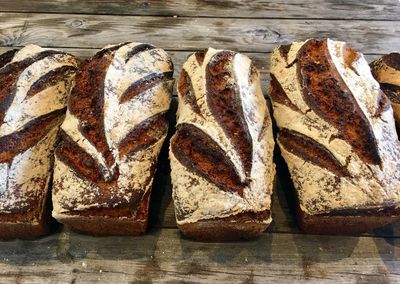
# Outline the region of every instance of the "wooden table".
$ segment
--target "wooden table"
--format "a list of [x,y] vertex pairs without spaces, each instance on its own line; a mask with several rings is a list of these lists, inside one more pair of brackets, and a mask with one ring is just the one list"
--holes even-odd
[[[0,283],[73,283],[104,282],[112,283],[145,282],[221,282],[264,283],[268,281],[280,283],[293,282],[400,283],[400,224],[389,225],[358,237],[304,235],[298,229],[293,216],[290,193],[287,189],[284,170],[278,168],[280,176],[273,204],[273,224],[259,239],[245,242],[208,244],[183,239],[176,228],[171,197],[168,159],[164,148],[154,186],[151,206],[150,227],[147,235],[139,237],[95,237],[77,234],[58,226],[51,235],[34,241],[16,241],[0,243]],[[261,70],[265,95],[268,85],[268,67],[270,51],[278,45],[312,37],[330,37],[343,40],[365,53],[368,60],[376,58],[379,54],[400,50],[400,4],[398,0],[330,1],[317,0],[254,1],[187,1],[183,0],[165,1],[141,1],[17,0],[0,0],[0,52],[33,43],[48,47],[56,47],[70,52],[82,58],[89,57],[105,44],[129,41],[148,42],[168,50],[173,58],[177,75],[185,59],[192,51],[211,47],[238,50],[249,55]]]

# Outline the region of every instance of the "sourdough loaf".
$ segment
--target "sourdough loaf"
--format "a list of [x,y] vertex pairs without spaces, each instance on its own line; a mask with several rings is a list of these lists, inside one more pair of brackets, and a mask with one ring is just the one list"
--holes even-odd
[[134,43],[124,43],[106,47],[81,65],[68,104],[68,110],[61,128],[62,141],[56,150],[53,198],[53,215],[56,219],[78,231],[99,235],[136,235],[144,232],[147,224],[150,193],[158,155],[167,133],[168,124],[165,115],[169,108],[173,83],[173,66],[170,58],[165,51],[148,44]]
[[53,167],[53,154],[59,128],[65,115],[67,97],[70,92],[76,72],[78,61],[72,56],[62,52],[33,45],[29,45],[18,51],[12,50],[0,56],[0,200],[0,239],[25,238],[32,238],[44,234],[48,231],[50,213],[48,193]]
[[380,84],[381,90],[387,95],[391,102],[396,122],[400,127],[400,53],[391,53],[381,57],[370,64],[372,73],[375,78]]
[[209,48],[204,52],[197,52],[190,56],[183,66],[178,85],[179,103],[177,117],[177,130],[171,140],[170,149],[171,173],[173,188],[173,197],[178,227],[187,236],[198,240],[213,241],[233,240],[257,236],[266,229],[271,220],[270,206],[275,174],[275,167],[273,163],[273,151],[274,145],[271,120],[260,86],[259,74],[249,58],[241,54],[230,51]]
[[273,112],[279,129],[278,142],[282,154],[288,166],[298,200],[298,213],[300,225],[304,231],[312,233],[352,234],[362,232],[400,219],[400,147],[395,128],[392,109],[388,100],[372,76],[368,65],[363,55],[350,48],[343,42],[328,39],[322,40],[311,39],[304,42],[297,42],[274,49],[271,61],[271,81],[270,94],[273,104]]

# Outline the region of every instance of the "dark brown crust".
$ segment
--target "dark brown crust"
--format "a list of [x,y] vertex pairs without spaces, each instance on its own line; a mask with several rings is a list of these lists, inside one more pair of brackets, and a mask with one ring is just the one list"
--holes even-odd
[[120,156],[131,155],[143,149],[147,148],[161,139],[167,133],[168,127],[168,122],[165,114],[160,114],[149,118],[139,124],[122,140],[118,146]]
[[197,101],[194,92],[193,86],[190,77],[185,69],[182,69],[182,70],[180,74],[178,85],[178,90],[182,98],[186,104],[189,104],[193,111],[194,112],[199,115],[202,116],[200,108],[197,103]]
[[132,57],[142,52],[150,50],[155,49],[155,46],[154,46],[150,44],[147,44],[143,43],[145,44],[140,44],[135,46],[128,52],[127,53],[125,59],[125,63],[129,61]]
[[279,52],[281,56],[285,59],[285,60],[287,64],[288,58],[288,54],[291,48],[291,44],[287,44],[289,45],[282,45],[278,47]]
[[10,106],[14,98],[16,89],[16,83],[19,76],[28,66],[32,64],[36,61],[52,55],[58,54],[62,54],[62,52],[52,50],[49,50],[38,53],[36,56],[29,57],[21,61],[14,62],[6,65],[2,68],[0,70],[0,125],[3,123],[6,112]]
[[[302,89],[303,98],[311,109],[323,119],[337,128],[345,140],[350,144],[361,160],[368,164],[381,165],[381,160],[375,138],[372,130],[367,119],[357,103],[351,92],[346,85],[333,64],[327,48],[327,40],[317,40],[313,39],[306,42],[299,51],[297,57],[297,67],[298,75]],[[357,57],[357,53],[353,50],[347,48],[343,55],[349,58],[344,61],[351,65],[348,61]],[[346,123],[349,121],[353,123]]]
[[[114,163],[114,159],[105,137],[103,113],[104,95],[104,80],[108,67],[112,60],[114,55],[112,51],[105,52],[103,49],[90,60],[84,62],[81,66],[79,71],[76,76],[76,83],[71,93],[69,101],[69,111],[80,120],[80,130],[85,138],[87,138],[94,147],[102,154],[106,161],[108,168]],[[103,54],[103,56],[99,58],[99,53]]]
[[57,110],[39,117],[29,122],[25,125],[23,129],[5,136],[0,137],[0,163],[10,163],[16,155],[25,151],[30,148],[34,145],[38,143],[41,139],[47,135],[50,130],[61,123],[64,117],[63,115],[65,112],[65,108],[63,109]]
[[400,86],[395,85],[387,83],[380,83],[381,90],[387,95],[391,102],[398,104],[400,104]]
[[200,241],[216,242],[227,241],[235,241],[243,239],[255,238],[265,231],[269,224],[262,223],[270,217],[270,210],[266,210],[258,213],[250,212],[246,212],[223,218],[216,218],[208,220],[202,220],[194,223],[178,224],[178,227],[186,237]]
[[204,61],[205,55],[207,53],[208,49],[203,50],[205,51],[199,51],[195,52],[195,57],[197,62],[199,66],[203,66],[202,65]]
[[64,80],[71,76],[77,69],[75,66],[64,66],[57,68],[47,73],[32,84],[26,95],[26,98],[32,97],[44,89],[54,85],[62,80]]
[[400,71],[400,53],[392,53],[385,55],[382,57],[382,61],[387,65],[395,69]]
[[270,77],[271,75],[270,88],[270,98],[271,98],[273,102],[278,102],[276,103],[282,104],[290,108],[295,111],[300,112],[301,112],[299,108],[294,104],[291,102],[283,88],[279,82],[273,74],[271,72]]
[[278,140],[281,145],[288,151],[293,154],[300,157],[301,159],[312,163],[318,166],[326,169],[332,172],[337,176],[342,177],[346,177],[350,176],[350,174],[347,169],[348,168],[342,166],[341,164],[327,148],[321,144],[314,140],[298,132],[286,129],[281,129],[279,133]]
[[199,175],[218,186],[221,190],[228,191],[232,191],[237,193],[241,196],[243,196],[243,190],[246,184],[241,183],[240,179],[235,170],[235,168],[231,161],[227,158],[225,153],[215,141],[211,139],[208,135],[198,128],[190,124],[179,124],[177,131],[171,141],[171,149],[177,160],[189,170]]
[[236,83],[231,83],[228,78],[232,78],[236,81],[234,74],[230,72],[229,66],[232,65],[232,61],[235,53],[231,51],[222,51],[213,55],[206,67],[206,89],[207,91],[206,98],[208,106],[213,116],[232,143],[239,155],[244,166],[246,176],[250,175],[252,164],[252,154],[253,148],[251,136],[246,123],[238,90]]
[[158,73],[154,73],[150,74],[139,80],[135,82],[130,86],[127,89],[121,96],[120,99],[120,103],[124,103],[130,100],[134,97],[145,92],[145,91],[150,89],[163,82],[172,80],[173,75],[173,71],[168,71],[170,72]]
[[0,55],[0,68],[4,67],[7,64],[12,60],[15,54],[18,50],[19,49],[12,49],[14,50],[10,50]]
[[[33,201],[29,206],[31,210],[14,212],[9,214],[0,214],[0,240],[25,239],[33,239],[48,233],[50,228],[51,216],[50,210],[51,204],[51,197],[46,198],[47,192],[43,192],[43,194]],[[37,224],[32,223],[34,219],[37,220]]]
[[349,235],[360,234],[396,221],[400,221],[400,209],[391,208],[380,210],[368,210],[370,211],[356,209],[346,212],[342,212],[338,214],[333,213],[328,215],[309,215],[297,208],[297,217],[299,225],[302,231],[306,233],[313,234]]
[[62,140],[58,146],[56,150],[56,155],[60,160],[73,169],[77,175],[81,177],[89,180],[96,184],[101,188],[105,188],[116,185],[119,174],[117,168],[113,176],[113,177],[106,181],[103,177],[101,167],[93,157],[86,152],[63,131],[60,131],[60,136]]
[[136,236],[145,233],[147,228],[148,216],[148,210],[150,201],[151,189],[149,189],[138,204],[139,208],[135,212],[132,207],[126,208],[114,208],[92,209],[81,211],[70,211],[68,217],[57,218],[58,221],[66,225],[72,229],[78,232],[101,236],[112,235],[129,235]]

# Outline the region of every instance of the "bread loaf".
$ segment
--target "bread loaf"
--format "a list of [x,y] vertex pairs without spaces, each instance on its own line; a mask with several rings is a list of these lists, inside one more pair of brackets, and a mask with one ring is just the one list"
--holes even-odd
[[173,66],[170,58],[165,51],[148,44],[132,43],[124,43],[106,47],[81,65],[68,104],[68,109],[65,120],[61,127],[62,131],[62,140],[56,151],[53,198],[53,216],[62,223],[78,231],[99,235],[136,235],[144,232],[147,224],[149,200],[158,154],[166,136],[168,125],[165,115],[169,108],[173,83]]
[[273,151],[274,145],[271,120],[260,86],[259,74],[249,58],[239,53],[209,48],[204,52],[197,52],[190,56],[183,66],[178,85],[179,104],[177,116],[177,130],[170,142],[171,173],[173,188],[173,196],[178,227],[187,236],[198,240],[213,241],[233,240],[257,236],[266,229],[271,220],[271,201],[275,172],[273,161]]
[[62,52],[33,45],[29,45],[18,51],[14,50],[7,52],[0,56],[0,200],[0,239],[31,238],[45,234],[48,230],[50,213],[48,193],[53,167],[53,153],[60,125],[65,115],[67,97],[70,92],[76,72],[78,61],[72,56]]
[[310,233],[333,234],[352,234],[366,231],[400,219],[400,146],[396,134],[392,108],[387,98],[373,78],[368,65],[362,54],[349,47],[343,42],[328,39],[322,40],[311,39],[304,42],[297,42],[274,49],[271,61],[271,83],[270,94],[273,104],[273,112],[279,129],[278,142],[283,156],[288,166],[298,200],[299,223],[303,230]]
[[392,53],[385,55],[371,63],[371,67],[372,73],[375,78],[380,84],[381,89],[388,97],[390,99],[396,121],[398,126],[400,126],[400,53]]

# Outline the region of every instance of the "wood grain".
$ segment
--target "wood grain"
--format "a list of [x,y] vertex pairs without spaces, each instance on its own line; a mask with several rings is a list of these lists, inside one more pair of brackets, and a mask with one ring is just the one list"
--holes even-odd
[[164,49],[173,50],[197,50],[206,48],[210,46],[247,52],[270,52],[278,45],[306,39],[312,37],[329,37],[346,41],[352,46],[364,53],[385,53],[400,49],[400,43],[398,37],[400,30],[400,22],[390,21],[297,20],[287,19],[190,18],[157,17],[133,16],[41,14],[30,13],[0,13],[0,17],[2,24],[0,28],[0,46],[20,46],[35,42],[44,46],[91,48],[100,48],[108,44],[128,41],[149,42]]
[[397,20],[400,12],[400,3],[396,0],[383,0],[379,1],[369,0],[360,1],[354,0],[345,1],[305,0],[267,1],[263,0],[245,1],[240,0],[220,1],[196,0],[192,1],[180,0],[165,1],[161,0],[145,0],[133,1],[121,0],[117,1],[101,0],[67,0],[35,0],[35,5],[29,0],[19,0],[17,6],[13,0],[0,0],[1,10],[5,12],[30,12],[45,13],[49,11],[53,13],[75,13],[98,14],[127,15],[152,15],[188,17],[222,17],[245,18],[304,18],[337,19],[393,20]]
[[2,283],[91,283],[95,282],[116,283],[183,282],[200,283],[221,282],[264,283],[270,281],[288,283],[291,279],[301,284],[307,281],[318,283],[323,279],[327,283],[397,283],[400,275],[400,239],[388,239],[369,237],[342,237],[338,243],[338,237],[289,234],[264,234],[258,239],[246,242],[210,244],[190,241],[182,238],[176,229],[152,230],[148,235],[140,237],[108,237],[98,238],[74,233],[67,230],[35,241],[14,241],[3,244],[0,248],[0,267]]

